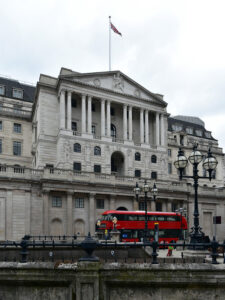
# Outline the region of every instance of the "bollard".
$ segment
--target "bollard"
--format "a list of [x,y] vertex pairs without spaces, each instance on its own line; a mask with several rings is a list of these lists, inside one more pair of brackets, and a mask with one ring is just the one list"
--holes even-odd
[[214,235],[212,242],[211,241],[212,251],[212,255],[211,253],[212,259],[212,264],[218,264],[217,259],[218,255],[219,256],[217,252],[218,247],[218,243],[215,238],[215,237]]

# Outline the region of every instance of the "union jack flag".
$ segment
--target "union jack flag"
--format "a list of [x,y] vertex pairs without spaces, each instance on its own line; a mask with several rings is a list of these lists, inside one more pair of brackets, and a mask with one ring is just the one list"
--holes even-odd
[[110,21],[111,27],[111,29],[116,33],[122,36],[122,35],[112,23]]

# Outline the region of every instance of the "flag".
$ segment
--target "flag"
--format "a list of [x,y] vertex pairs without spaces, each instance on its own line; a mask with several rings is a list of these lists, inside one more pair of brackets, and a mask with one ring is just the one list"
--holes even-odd
[[111,27],[111,29],[116,33],[122,36],[122,35],[112,23],[110,21]]

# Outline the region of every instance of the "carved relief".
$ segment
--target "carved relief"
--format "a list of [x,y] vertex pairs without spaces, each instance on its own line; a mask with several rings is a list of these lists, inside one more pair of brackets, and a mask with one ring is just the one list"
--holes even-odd
[[139,97],[140,97],[140,93],[141,94],[139,89],[135,89],[134,94],[134,96]]
[[113,87],[114,89],[118,89],[123,92],[124,88],[124,82],[122,77],[118,74],[116,74],[115,76],[114,74],[113,83]]
[[101,85],[101,81],[97,78],[96,77],[93,81],[93,82],[96,87],[100,87]]
[[64,145],[64,150],[66,162],[69,162],[71,158],[72,148],[69,141],[66,141]]

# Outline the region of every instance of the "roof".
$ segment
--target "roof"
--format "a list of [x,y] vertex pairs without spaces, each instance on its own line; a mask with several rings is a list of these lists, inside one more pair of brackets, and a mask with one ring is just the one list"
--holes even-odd
[[[185,132],[190,135],[196,136],[199,138],[203,138],[213,140],[217,140],[213,138],[211,134],[211,131],[206,130],[204,126],[204,122],[199,118],[198,117],[180,116],[177,116],[173,117],[168,117],[168,131],[170,131],[172,132],[177,130],[173,130],[172,125],[181,125],[182,129],[178,131],[183,132]],[[186,130],[186,128],[193,128],[193,134],[188,133]],[[196,130],[201,130],[203,134],[200,136],[196,134]],[[206,135],[210,133],[210,137]]]
[[[108,210],[101,214],[112,214],[110,213],[115,214],[134,214],[134,215],[138,214],[140,215],[145,214],[145,211],[139,211],[141,210],[135,211],[130,211],[120,210],[122,211],[118,210]],[[173,212],[163,212],[155,211],[157,212],[148,211],[147,214],[162,215],[177,215],[177,213]]]
[[[17,100],[29,102],[34,102],[35,88],[35,86],[19,82],[18,80],[1,77],[0,78],[0,85],[6,86],[5,87],[5,94],[4,96],[9,98],[13,98]],[[23,99],[14,98],[13,95],[13,88],[23,89]]]

